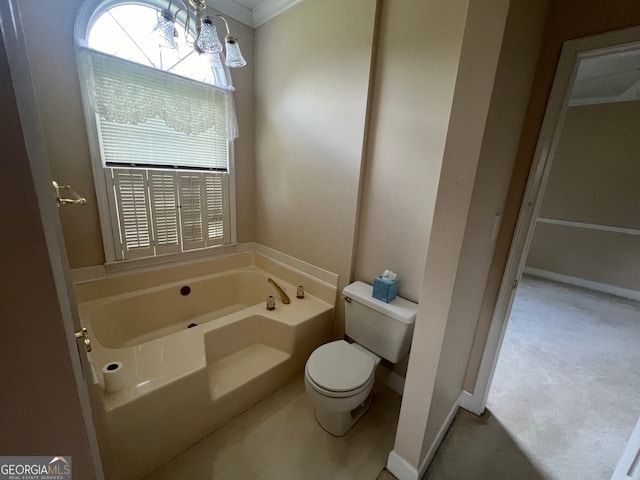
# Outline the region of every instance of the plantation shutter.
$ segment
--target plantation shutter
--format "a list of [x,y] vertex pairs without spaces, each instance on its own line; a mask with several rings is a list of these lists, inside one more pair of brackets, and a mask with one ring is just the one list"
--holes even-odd
[[224,174],[208,175],[205,179],[206,223],[207,241],[208,246],[219,244],[228,243],[229,241],[228,224],[229,226],[228,209],[224,208],[226,201],[226,193],[228,189],[228,175]]
[[196,248],[204,248],[206,245],[206,239],[204,229],[204,214],[203,210],[204,204],[203,198],[204,188],[204,181],[203,176],[200,172],[189,173],[181,172],[178,176],[178,189],[180,208],[181,225],[183,244],[183,249],[188,250]]
[[114,205],[119,223],[120,243],[121,250],[119,256],[129,259],[153,255],[153,243],[150,206],[148,192],[146,170],[119,169],[111,171],[111,175],[107,175],[107,182],[112,184]]
[[178,227],[178,199],[176,177],[176,172],[158,170],[148,170],[151,204],[155,242],[156,254],[176,253],[180,251],[180,243]]
[[117,218],[119,223],[114,230],[121,233],[115,239],[118,259],[130,259],[153,255],[167,254],[207,247],[230,242],[229,223],[229,174],[225,173],[113,168],[105,168],[109,192],[110,207],[113,212],[112,218]]

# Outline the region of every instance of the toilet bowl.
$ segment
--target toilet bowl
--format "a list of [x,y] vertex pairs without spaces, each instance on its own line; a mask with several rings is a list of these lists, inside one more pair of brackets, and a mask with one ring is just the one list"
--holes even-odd
[[400,297],[387,304],[372,297],[372,286],[362,282],[356,282],[342,289],[345,302],[345,332],[355,343],[349,343],[343,340],[334,341],[318,347],[310,356],[305,366],[305,389],[309,398],[316,406],[315,417],[320,426],[332,435],[339,436],[345,435],[366,412],[370,405],[376,368],[382,357],[395,364],[408,353],[418,305]]
[[316,407],[315,417],[319,424],[328,432],[336,436],[343,436],[366,412],[370,404],[370,396],[375,377],[375,369],[380,361],[379,357],[356,344],[351,344],[343,340],[326,343],[314,351],[307,361],[305,368],[305,391]]

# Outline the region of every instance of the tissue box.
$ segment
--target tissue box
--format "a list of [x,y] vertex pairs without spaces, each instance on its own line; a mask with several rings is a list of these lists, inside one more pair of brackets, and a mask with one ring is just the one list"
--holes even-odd
[[398,278],[392,281],[385,279],[380,276],[376,276],[374,280],[373,291],[372,297],[387,303],[391,302],[396,297],[397,293],[398,283]]

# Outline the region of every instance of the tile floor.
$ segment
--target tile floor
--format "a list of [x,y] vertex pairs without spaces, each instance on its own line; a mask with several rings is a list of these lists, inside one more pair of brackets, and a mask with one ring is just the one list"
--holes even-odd
[[336,438],[322,430],[314,419],[314,408],[305,393],[303,377],[301,372],[285,386],[181,454],[145,478],[145,480],[266,480],[271,479],[286,480],[290,479],[311,480],[374,480],[386,464],[387,457],[393,446],[399,413],[401,397],[384,385],[376,383],[374,387],[374,397],[370,410],[344,437]]

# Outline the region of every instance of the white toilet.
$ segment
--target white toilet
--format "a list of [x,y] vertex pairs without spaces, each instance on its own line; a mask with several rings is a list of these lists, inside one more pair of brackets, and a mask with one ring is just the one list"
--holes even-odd
[[363,282],[356,282],[344,288],[343,293],[345,301],[345,334],[358,343],[351,344],[343,340],[334,341],[318,347],[310,356],[305,367],[305,385],[307,394],[316,406],[316,420],[328,432],[336,436],[342,436],[366,413],[371,401],[371,393],[375,376],[375,368],[380,362],[381,357],[395,364],[409,352],[418,305],[405,299],[397,297],[390,303],[385,303],[372,297],[373,287]]

